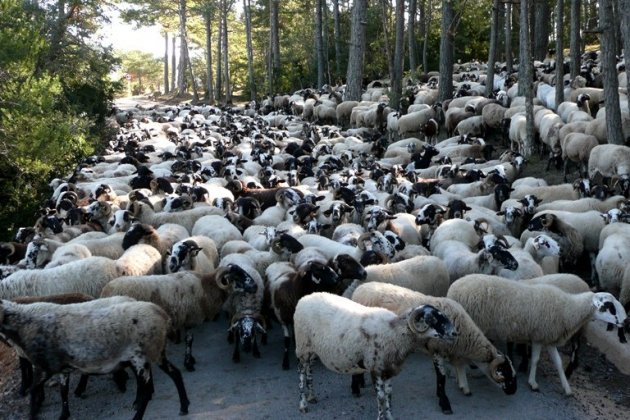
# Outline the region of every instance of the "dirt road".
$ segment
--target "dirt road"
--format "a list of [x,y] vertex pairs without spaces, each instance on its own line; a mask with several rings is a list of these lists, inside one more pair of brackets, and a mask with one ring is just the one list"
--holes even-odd
[[[191,402],[188,419],[367,419],[376,417],[376,403],[373,391],[367,387],[360,398],[353,398],[350,392],[350,377],[334,374],[319,365],[314,368],[314,385],[319,402],[310,406],[310,412],[304,415],[299,412],[296,365],[294,356],[290,371],[281,370],[282,342],[281,330],[277,326],[270,331],[269,344],[261,347],[262,359],[254,359],[251,354],[242,354],[240,365],[231,362],[232,346],[226,342],[227,320],[221,320],[203,325],[195,330],[194,354],[197,360],[197,371],[182,372]],[[601,419],[626,418],[630,402],[627,379],[608,363],[593,348],[586,348],[582,355],[583,364],[570,380],[575,396],[564,396],[556,373],[544,354],[541,361],[538,376],[541,392],[535,393],[528,389],[525,375],[519,374],[518,392],[507,397],[485,377],[474,377],[469,380],[473,396],[465,397],[457,388],[453,377],[448,378],[446,390],[455,413],[449,419]],[[413,354],[408,359],[401,374],[393,379],[393,412],[397,419],[446,418],[440,411],[435,394],[435,376],[429,359],[419,354]],[[126,394],[118,393],[109,377],[91,378],[84,400],[71,397],[70,408],[73,419],[128,419],[133,417],[132,403],[136,385],[131,380]],[[155,393],[144,418],[151,419],[177,419],[179,405],[174,384],[155,366]],[[0,396],[0,417],[5,420],[27,418],[28,408],[26,399],[18,400],[15,393],[18,371],[12,371],[12,387]],[[51,388],[47,392],[41,419],[55,419],[61,411],[57,389]],[[169,345],[169,358],[183,371],[183,345]],[[78,376],[73,375],[70,386],[75,386]]]

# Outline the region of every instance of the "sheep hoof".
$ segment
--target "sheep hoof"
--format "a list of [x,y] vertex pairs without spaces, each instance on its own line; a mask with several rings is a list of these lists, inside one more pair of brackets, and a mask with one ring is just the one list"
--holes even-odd
[[453,413],[452,409],[445,409],[447,410],[442,410],[442,413],[446,415],[452,415]]
[[469,391],[466,392],[465,390],[463,393],[466,397],[468,397],[472,396],[472,393]]
[[540,390],[538,386],[539,385],[533,386],[530,384],[530,388],[532,392],[540,392]]
[[188,409],[186,408],[187,409],[183,409],[179,411],[179,415],[181,416],[189,414],[188,413]]
[[184,366],[185,367],[187,371],[191,372],[195,371],[195,368],[193,363],[185,363]]
[[289,370],[290,368],[290,366],[288,360],[283,360],[282,367],[283,370]]

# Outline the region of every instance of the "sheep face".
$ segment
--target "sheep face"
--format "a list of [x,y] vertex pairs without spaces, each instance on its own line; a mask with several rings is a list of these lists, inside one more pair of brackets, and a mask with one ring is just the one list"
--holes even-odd
[[332,203],[328,210],[323,211],[324,216],[330,217],[333,224],[338,225],[347,222],[347,218],[343,218],[346,214],[350,214],[354,209],[354,208],[344,203]]
[[534,248],[542,254],[542,256],[560,256],[560,246],[555,240],[550,237],[546,235],[542,234],[537,236],[533,240],[533,244]]
[[411,331],[423,338],[438,338],[448,341],[452,341],[458,334],[455,327],[451,322],[441,311],[430,305],[423,305],[411,310],[408,319],[408,326]]
[[47,214],[40,217],[36,223],[35,226],[36,231],[43,233],[48,229],[54,234],[62,233],[63,227],[62,222],[56,214]]
[[529,194],[525,196],[519,201],[522,205],[523,204],[525,212],[532,215],[536,212],[536,208],[540,203],[542,200],[538,198],[534,195],[533,194]]
[[471,210],[471,209],[464,201],[460,200],[453,200],[449,202],[447,216],[448,219],[452,219],[456,218],[463,219],[465,212]]
[[438,223],[439,219],[443,217],[445,212],[446,214],[447,208],[434,204],[427,204],[419,210],[416,216],[415,223],[418,225],[424,224],[435,225]]
[[523,211],[519,208],[512,206],[508,206],[503,210],[495,213],[500,216],[504,216],[505,225],[509,227],[515,224],[516,220],[523,215]]
[[340,279],[336,272],[332,268],[317,261],[310,261],[304,275],[304,279],[308,278],[320,288],[324,290],[331,290],[339,283]]
[[114,214],[112,218],[108,222],[113,232],[122,232],[127,231],[131,224],[137,221],[131,214],[128,210],[117,210]]
[[180,270],[186,261],[191,259],[195,257],[202,249],[193,241],[185,241],[174,244],[168,257],[168,261],[167,262],[170,272],[174,273]]
[[266,330],[257,318],[246,316],[237,320],[231,325],[230,330],[236,334],[240,341],[244,352],[248,353],[252,351],[252,343],[256,341],[256,333],[266,334]]
[[503,355],[500,355],[494,359],[486,366],[481,367],[484,372],[488,376],[498,385],[501,387],[505,394],[510,395],[514,394],[517,389],[516,371],[515,371],[509,358],[508,358]]
[[347,254],[338,254],[332,262],[332,267],[341,279],[357,279],[363,281],[367,278],[367,273],[362,264],[355,260],[354,258]]
[[593,318],[619,327],[624,327],[627,317],[625,311],[619,302],[610,293],[602,292],[593,294],[593,304],[596,309],[593,315]]
[[517,270],[519,265],[518,262],[509,251],[505,250],[502,246],[494,245],[488,249],[489,254],[488,257],[488,262],[492,263],[495,260],[506,269],[513,271]]
[[288,258],[291,254],[296,253],[303,249],[303,246],[297,239],[290,235],[283,232],[280,236],[274,239],[271,245],[271,249],[282,257]]

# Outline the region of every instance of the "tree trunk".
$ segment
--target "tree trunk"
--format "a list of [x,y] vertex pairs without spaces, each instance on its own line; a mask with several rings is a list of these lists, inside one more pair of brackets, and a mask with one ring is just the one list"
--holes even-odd
[[428,47],[428,40],[431,23],[432,17],[432,0],[428,0],[428,5],[425,11],[426,19],[426,23],[424,24],[423,39],[423,59],[422,57],[423,62],[422,67],[423,65],[423,72],[425,75],[429,72],[428,65],[428,57],[427,53]]
[[[519,43],[520,56],[519,65],[519,90],[522,90],[526,100],[526,138],[523,145],[523,153],[526,157],[531,157],[534,153],[534,138],[535,134],[534,127],[533,102],[533,69],[531,55],[530,28],[529,19],[529,1],[521,1],[520,6],[520,20]],[[521,77],[521,68],[524,74]]]
[[176,89],[176,82],[177,81],[176,74],[177,69],[176,46],[176,36],[172,36],[171,61],[171,92],[174,92]]
[[184,42],[186,49],[186,61],[192,88],[193,100],[192,98],[193,103],[199,103],[199,98],[197,90],[197,82],[194,76],[192,65],[188,48],[188,42],[185,37]]
[[505,57],[507,70],[510,74],[513,70],[512,44],[511,42],[512,34],[512,5],[510,2],[506,2],[505,6],[505,33],[504,37],[505,39]]
[[486,89],[486,95],[488,98],[492,97],[494,86],[494,69],[496,60],[499,24],[499,0],[493,0],[492,11],[491,31],[490,36],[490,42],[488,62],[487,66]]
[[206,65],[206,90],[204,94],[204,98],[211,104],[215,103],[214,102],[214,91],[213,87],[214,81],[212,63],[212,14],[211,10],[206,10],[204,14],[204,20],[206,32],[206,48],[207,52]]
[[394,64],[390,46],[389,23],[389,19],[390,13],[388,0],[381,0],[382,12],[383,39],[384,45],[384,52],[388,66],[388,73],[391,82],[394,76]]
[[608,143],[620,145],[624,144],[619,100],[618,85],[618,80],[616,68],[616,55],[614,38],[616,31],[614,24],[614,20],[612,0],[599,0],[599,25],[601,32],[601,57],[604,91],[604,101],[606,112],[606,119]]
[[620,4],[618,0],[612,0],[613,14],[613,25],[615,29],[615,33],[614,40],[615,40],[614,49],[616,55],[621,57],[623,45],[622,43],[621,22],[621,12],[619,9]]
[[570,45],[570,59],[571,79],[573,79],[580,74],[581,59],[580,36],[580,0],[571,0],[571,9]]
[[365,32],[367,23],[366,19],[367,11],[367,0],[354,0],[352,15],[351,30],[348,65],[346,77],[347,82],[347,86],[344,100],[361,100],[363,72],[363,64],[365,49]]
[[417,0],[410,0],[409,3],[408,31],[408,40],[409,62],[409,69],[413,77],[416,71],[417,65],[417,50],[415,30],[416,23],[417,5]]
[[227,17],[231,4],[227,2],[230,0],[222,0],[222,22],[221,20],[223,31],[223,48],[222,48],[224,57],[223,61],[224,71],[225,97],[225,104],[227,105],[232,103],[232,93],[230,76],[229,71],[229,63],[228,36]]
[[340,23],[339,0],[333,0],[333,9],[334,31],[334,36],[335,58],[335,79],[341,78],[341,46]]
[[533,56],[535,60],[543,61],[547,55],[548,51],[550,28],[550,13],[551,9],[550,4],[550,0],[535,0],[534,5],[534,22],[533,33],[534,47]]
[[439,88],[438,101],[442,102],[448,99],[452,98],[453,92],[452,80],[454,59],[453,44],[454,32],[454,15],[453,0],[443,0],[442,5],[442,15],[440,37],[441,35],[440,46],[439,71],[440,74],[438,86]]
[[393,76],[391,83],[391,102],[397,111],[399,108],[399,103],[402,92],[402,77],[403,69],[404,47],[404,18],[405,0],[396,0],[395,7],[395,29],[396,31],[393,72]]
[[252,101],[256,99],[256,88],[254,76],[253,61],[252,31],[251,30],[251,7],[250,0],[243,0],[243,9],[245,14],[246,34],[246,43],[248,66],[248,82],[250,90],[250,98]]
[[556,11],[556,60],[555,83],[556,81],[555,90],[555,99],[556,107],[564,101],[564,85],[563,81],[564,75],[564,55],[563,50],[564,46],[563,39],[564,9],[564,0],[557,0]]
[[270,0],[270,21],[272,64],[274,70],[280,70],[280,54],[279,33],[278,29],[279,25],[278,10],[279,4],[279,0]]
[[[223,57],[222,52],[222,46],[223,26],[219,20],[218,28],[217,41],[217,46],[216,81],[215,88],[216,86],[215,95],[216,101],[220,103],[222,92],[223,87],[222,74],[222,61]],[[221,9],[219,9],[219,13],[222,13]],[[220,16],[219,14],[219,19],[221,19]]]
[[324,59],[323,49],[322,28],[322,14],[323,0],[317,0],[315,3],[315,46],[317,69],[317,89],[321,88],[324,84],[324,66],[325,68]]
[[322,47],[324,63],[325,83],[331,85],[332,83],[329,60],[328,48],[329,38],[329,14],[328,6],[326,0],[322,0],[322,18],[323,22],[322,33]]
[[168,94],[170,90],[169,87],[169,69],[168,65],[169,65],[168,49],[169,45],[168,38],[168,34],[166,31],[164,34],[165,43],[164,62],[163,83],[164,81],[164,94]]
[[186,71],[186,65],[187,61],[186,56],[186,44],[185,40],[186,26],[186,10],[187,6],[186,4],[186,0],[179,0],[178,5],[178,11],[180,28],[180,52],[178,76],[178,95],[184,95],[186,91],[186,79],[185,75]]
[[[621,26],[623,37],[623,42],[625,54],[624,56],[626,64],[626,69],[627,87],[630,87],[630,70],[628,66],[630,54],[630,0],[620,0]],[[628,103],[628,108],[630,111],[630,95],[627,95]]]

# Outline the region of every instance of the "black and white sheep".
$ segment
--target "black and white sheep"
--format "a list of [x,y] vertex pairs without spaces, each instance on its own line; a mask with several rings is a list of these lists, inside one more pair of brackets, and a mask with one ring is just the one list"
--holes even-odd
[[532,345],[532,358],[528,382],[533,391],[537,391],[539,387],[536,381],[536,371],[541,349],[546,348],[558,372],[565,394],[570,395],[572,391],[565,376],[557,346],[562,345],[593,318],[621,327],[627,315],[617,312],[618,301],[608,293],[595,293],[589,292],[573,295],[566,293],[555,287],[546,285],[528,285],[493,276],[474,274],[462,278],[452,284],[447,295],[461,304],[475,322],[489,339],[519,343],[527,343]]
[[175,243],[172,247],[165,262],[165,273],[172,273],[187,270],[194,271],[200,273],[208,273],[213,271],[218,266],[219,260],[218,250],[213,240],[205,236],[192,236]]
[[316,356],[329,369],[339,373],[358,374],[368,371],[372,375],[377,395],[378,419],[391,419],[391,399],[392,395],[391,378],[399,373],[406,356],[417,348],[419,341],[430,337],[452,340],[457,334],[453,325],[440,311],[429,305],[425,305],[414,308],[399,316],[384,308],[369,308],[342,297],[326,293],[315,293],[301,299],[296,308],[294,319],[297,358],[299,367],[300,411],[307,412],[308,403],[316,400],[313,389],[312,364]]

